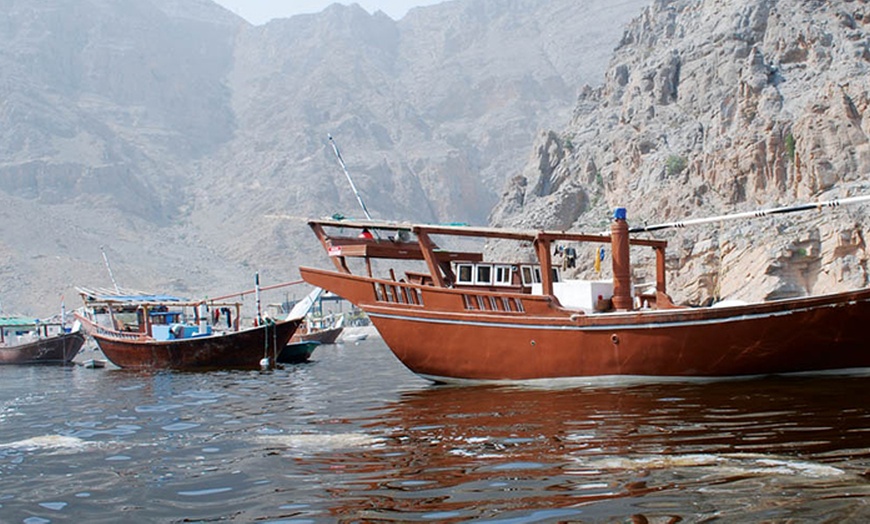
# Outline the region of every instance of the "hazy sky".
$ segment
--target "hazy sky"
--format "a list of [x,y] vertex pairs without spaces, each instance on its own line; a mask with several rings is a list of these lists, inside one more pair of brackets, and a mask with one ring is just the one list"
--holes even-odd
[[274,18],[286,18],[296,14],[320,12],[328,6],[334,3],[338,3],[348,5],[356,3],[371,13],[380,10],[396,20],[402,18],[411,7],[436,4],[444,0],[282,0],[214,0],[219,4],[256,25],[263,24]]

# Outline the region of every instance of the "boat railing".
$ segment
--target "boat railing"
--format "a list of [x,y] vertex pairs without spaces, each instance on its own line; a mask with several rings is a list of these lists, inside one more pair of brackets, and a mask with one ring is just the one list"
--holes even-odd
[[405,283],[395,282],[375,282],[374,285],[375,296],[378,301],[383,302],[394,303],[413,306],[424,306],[422,293],[420,289],[414,286]]
[[481,294],[463,293],[462,298],[466,310],[473,311],[489,311],[503,313],[524,313],[525,309],[523,304],[523,300],[517,297],[498,296],[494,294]]
[[136,332],[126,332],[109,329],[97,324],[93,324],[93,330],[98,334],[114,338],[128,340],[138,340],[147,338],[142,333]]

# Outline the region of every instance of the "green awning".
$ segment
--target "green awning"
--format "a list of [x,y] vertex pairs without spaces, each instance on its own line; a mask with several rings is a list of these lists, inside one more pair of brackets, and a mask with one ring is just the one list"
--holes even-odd
[[0,317],[0,327],[31,327],[36,325],[40,323],[39,319],[24,317]]

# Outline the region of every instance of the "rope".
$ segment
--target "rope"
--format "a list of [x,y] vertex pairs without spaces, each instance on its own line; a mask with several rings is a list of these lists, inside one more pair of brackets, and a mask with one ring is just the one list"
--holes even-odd
[[665,229],[674,228],[683,228],[689,226],[721,221],[748,218],[758,218],[776,214],[782,214],[816,209],[820,211],[826,207],[837,207],[841,205],[845,205],[864,202],[870,200],[870,195],[865,195],[828,201],[821,201],[814,203],[810,203],[769,209],[765,209],[718,216],[666,223],[656,225],[632,227],[629,231],[630,233],[649,232]]

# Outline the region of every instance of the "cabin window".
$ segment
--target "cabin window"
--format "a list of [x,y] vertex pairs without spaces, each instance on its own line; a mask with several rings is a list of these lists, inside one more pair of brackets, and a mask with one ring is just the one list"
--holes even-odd
[[482,285],[488,285],[492,284],[492,266],[488,265],[476,265],[476,271],[475,284]]
[[529,266],[522,266],[521,270],[522,282],[523,286],[529,286],[533,283],[532,268]]
[[512,267],[505,265],[495,266],[495,275],[494,284],[502,286],[509,286],[512,282]]
[[560,282],[561,280],[561,273],[559,269],[554,267],[552,269],[552,276],[553,282]]
[[457,275],[457,284],[466,284],[470,285],[474,283],[473,274],[473,264],[458,264],[456,273]]
[[524,286],[531,286],[532,284],[541,283],[541,270],[539,266],[522,266],[521,268],[522,282]]

